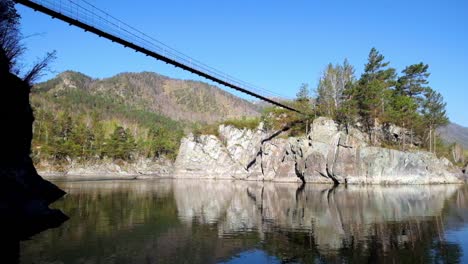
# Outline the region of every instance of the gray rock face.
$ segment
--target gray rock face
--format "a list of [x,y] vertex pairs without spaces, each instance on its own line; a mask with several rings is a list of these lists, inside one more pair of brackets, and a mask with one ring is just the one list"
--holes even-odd
[[219,138],[208,135],[203,135],[198,138],[191,135],[183,139],[175,165],[175,177],[192,178],[217,178],[293,182],[303,180],[307,182],[322,183],[391,184],[461,183],[463,178],[456,168],[446,159],[439,159],[433,154],[424,151],[412,152],[404,152],[395,150],[369,146],[366,136],[356,129],[350,129],[347,134],[339,130],[337,125],[333,120],[321,117],[315,120],[311,127],[311,131],[307,137],[297,138],[279,138],[280,132],[270,134],[265,131],[262,124],[255,131],[244,129],[239,129],[229,126],[219,126]]
[[241,178],[244,174],[244,170],[239,162],[234,159],[229,152],[224,144],[216,137],[212,135],[203,135],[196,139],[193,135],[189,135],[189,137],[182,139],[178,157],[175,163],[175,168],[174,177],[203,178],[225,178],[223,179],[235,178],[239,175]]

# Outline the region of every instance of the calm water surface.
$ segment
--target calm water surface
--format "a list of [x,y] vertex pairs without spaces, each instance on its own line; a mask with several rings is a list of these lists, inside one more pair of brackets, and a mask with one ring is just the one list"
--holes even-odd
[[468,263],[468,187],[458,185],[424,186],[363,187],[353,186],[332,188],[328,185],[309,185],[226,181],[159,180],[155,181],[102,181],[62,182],[56,183],[69,193],[65,198],[55,203],[54,207],[62,209],[71,219],[59,228],[46,231],[21,244],[21,263],[378,263]]

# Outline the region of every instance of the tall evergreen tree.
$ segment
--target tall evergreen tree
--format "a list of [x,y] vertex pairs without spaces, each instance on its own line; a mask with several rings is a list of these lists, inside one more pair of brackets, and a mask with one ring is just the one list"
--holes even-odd
[[435,132],[438,127],[448,124],[449,121],[445,111],[446,104],[444,101],[443,96],[438,92],[430,88],[426,88],[424,93],[424,97],[422,102],[422,106],[421,113],[423,117],[424,122],[423,126],[426,132],[428,140],[429,150],[432,152],[436,152],[436,141],[437,137]]
[[309,85],[305,83],[302,83],[296,95],[296,106],[302,113],[306,114],[310,114],[311,110],[312,110],[311,97],[310,92]]
[[114,131],[110,137],[106,142],[105,155],[114,159],[119,159],[128,160],[132,159],[133,152],[135,151],[136,145],[135,141],[133,136],[128,129],[118,126]]
[[310,99],[310,91],[308,85],[309,84],[303,83],[300,87],[297,93],[296,94],[296,100],[299,101],[309,101]]
[[414,99],[420,104],[420,97],[426,89],[428,84],[429,83],[427,79],[430,75],[428,71],[429,65],[425,64],[421,62],[421,63],[408,66],[402,71],[404,75],[399,78],[396,86],[396,90],[399,94],[408,96]]
[[[397,93],[393,93],[389,106],[385,114],[384,120],[385,122],[394,124],[404,128],[409,128],[411,131],[410,135],[413,135],[413,129],[414,125],[418,122],[419,118],[417,111],[418,106],[416,102],[410,96],[402,95]],[[409,142],[413,145],[413,136],[407,139],[404,132],[402,136],[401,142],[404,148],[406,143]]]
[[377,119],[381,118],[385,115],[386,108],[391,98],[392,91],[389,89],[395,85],[395,77],[396,79],[395,69],[388,67],[389,63],[384,61],[385,57],[378,52],[375,48],[372,48],[369,54],[368,61],[365,66],[365,70],[352,92],[352,96],[356,101],[359,116],[367,131],[372,142],[372,131],[376,124]]

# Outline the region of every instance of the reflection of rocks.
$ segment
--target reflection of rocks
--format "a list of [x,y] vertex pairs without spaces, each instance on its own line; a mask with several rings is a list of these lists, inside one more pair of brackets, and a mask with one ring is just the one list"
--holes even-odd
[[305,138],[279,138],[281,131],[269,135],[261,125],[254,131],[226,126],[219,126],[219,137],[202,135],[198,137],[190,136],[182,140],[179,154],[175,164],[175,177],[196,178],[214,178],[260,180],[290,182],[297,182],[302,177],[306,182],[327,183],[412,184],[443,183],[462,183],[462,178],[458,170],[446,160],[438,158],[434,155],[425,151],[407,152],[369,146],[364,135],[356,129],[350,129],[347,134],[339,130],[335,122],[326,118],[317,118],[311,126],[311,133]]
[[444,230],[454,230],[467,220],[468,188],[454,185],[435,186],[371,187],[318,185],[218,180],[202,180],[185,180],[63,182],[59,185],[71,195],[56,204],[72,217],[65,227],[34,236],[33,241],[23,242],[21,260],[25,263],[51,263],[58,260],[64,263],[184,263],[217,263],[228,260],[242,252],[260,250],[287,263],[456,263],[459,245],[443,242]]
[[373,232],[371,225],[412,220],[421,221],[428,217],[440,215],[444,206],[444,201],[455,193],[459,187],[454,185],[440,186],[417,186],[391,187],[375,186],[371,188],[363,187],[341,187],[331,188],[326,185],[306,185],[304,189],[297,191],[299,185],[293,184],[256,183],[223,181],[177,181],[174,185],[174,194],[178,208],[179,216],[189,222],[194,218],[203,223],[218,223],[220,235],[234,233],[247,230],[257,230],[261,236],[278,228],[286,230],[302,230],[313,233],[315,241],[321,249],[338,249],[343,246],[344,241],[354,239],[363,240]]
[[230,203],[235,190],[231,181],[201,181],[186,180],[182,181],[176,181],[173,186],[176,199],[177,208],[179,217],[189,223],[195,218],[202,223],[208,223],[217,222],[220,216],[226,212],[227,207]]
[[128,193],[128,196],[137,200],[146,196],[156,193],[159,195],[168,195],[171,191],[173,187],[169,184],[173,181],[165,180],[152,180],[148,181],[128,180],[124,180],[104,181],[98,180],[96,181],[69,181],[63,182],[64,186],[63,188],[70,194],[74,194],[85,193],[89,196],[93,196],[104,195],[123,192]]

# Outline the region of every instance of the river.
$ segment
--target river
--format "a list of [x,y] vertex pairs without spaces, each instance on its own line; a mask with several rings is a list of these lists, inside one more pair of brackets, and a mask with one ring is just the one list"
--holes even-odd
[[304,185],[287,183],[271,183],[217,180],[123,180],[119,181],[71,181],[55,182],[69,194],[52,206],[66,212],[70,219],[60,227],[43,232],[21,243],[21,263],[378,263],[468,263],[468,187],[461,185],[391,186],[358,186]]

